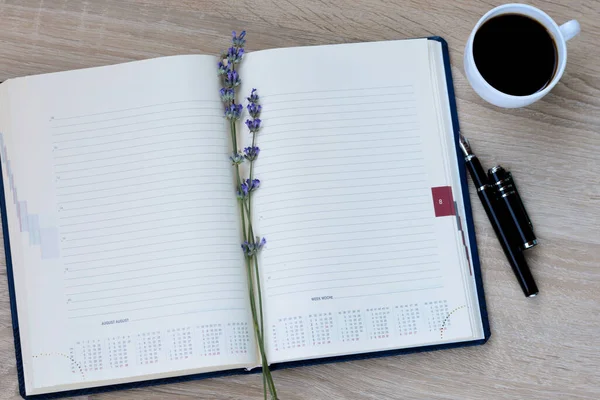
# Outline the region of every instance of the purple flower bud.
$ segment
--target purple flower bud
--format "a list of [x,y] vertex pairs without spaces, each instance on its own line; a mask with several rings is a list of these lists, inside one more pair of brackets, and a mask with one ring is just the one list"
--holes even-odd
[[235,31],[232,32],[232,44],[236,47],[240,47],[238,48],[244,47],[244,46],[246,42],[245,38],[246,34],[245,30],[241,32],[239,36],[237,36]]
[[222,61],[221,60],[218,64],[218,75],[221,76],[222,76],[226,75],[229,71],[229,67]]
[[259,97],[257,93],[257,89],[253,88],[250,95],[247,99],[250,103],[257,103],[259,99]]
[[[258,250],[262,249],[262,246],[263,248],[265,244],[266,246],[266,238],[263,237],[262,240],[261,238],[258,244]],[[258,236],[256,239],[258,240]]]
[[244,162],[245,158],[247,158],[247,156],[246,155],[241,153],[242,152],[235,152],[229,157],[230,161],[231,159],[232,165],[238,165]]
[[242,250],[245,256],[249,258],[254,256],[255,255],[266,245],[266,239],[264,238],[256,237],[253,242],[244,241],[241,245]]
[[257,118],[259,117],[262,110],[262,106],[256,103],[249,103],[247,106],[248,111],[251,117],[253,118]]
[[254,147],[246,147],[244,150],[244,156],[246,159],[250,161],[254,161],[258,156],[260,152],[260,151],[259,147]]
[[244,49],[242,48],[234,47],[230,47],[227,53],[227,57],[228,63],[238,64],[242,59],[244,53]]
[[238,120],[240,117],[243,108],[242,105],[238,104],[231,104],[227,106],[226,106],[224,114],[227,119],[232,120]]
[[249,119],[245,121],[245,123],[250,131],[252,133],[253,133],[257,132],[260,128],[261,120],[259,119],[255,119],[251,120]]
[[241,82],[238,74],[237,71],[232,71],[228,70],[228,71],[224,76],[223,82],[226,89],[227,88],[233,88],[238,86]]
[[249,193],[259,188],[260,184],[260,180],[256,179],[250,180],[251,179],[246,179],[246,181],[240,185],[246,188],[247,188],[247,192]]
[[237,192],[237,198],[241,200],[247,198],[250,191],[250,189],[247,183],[242,183],[240,186],[239,190]]
[[232,102],[233,102],[235,96],[235,92],[233,88],[221,88],[220,91],[220,96],[223,103],[228,104]]

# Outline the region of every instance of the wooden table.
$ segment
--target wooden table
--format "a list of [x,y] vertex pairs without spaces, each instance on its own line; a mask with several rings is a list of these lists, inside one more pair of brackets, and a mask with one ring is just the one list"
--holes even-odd
[[[505,110],[486,104],[469,87],[463,72],[463,47],[472,27],[482,14],[500,3],[489,0],[366,0],[350,2],[342,0],[227,1],[111,0],[0,0],[0,80],[19,76],[109,64],[160,56],[189,53],[217,54],[227,46],[231,29],[248,29],[248,50],[288,46],[396,39],[440,35],[449,42],[462,129],[486,164],[501,163],[514,173],[541,243],[528,257],[542,293],[535,299],[524,298],[473,190],[471,194],[493,336],[486,346],[278,371],[274,375],[283,400],[313,399],[599,399],[600,395],[600,55],[600,0],[527,1],[549,13],[559,24],[573,18],[580,20],[583,33],[569,43],[569,62],[561,83],[543,100],[525,109]],[[207,380],[90,396],[95,399],[262,399],[261,378],[255,375]],[[0,271],[0,399],[19,399],[4,259]]]

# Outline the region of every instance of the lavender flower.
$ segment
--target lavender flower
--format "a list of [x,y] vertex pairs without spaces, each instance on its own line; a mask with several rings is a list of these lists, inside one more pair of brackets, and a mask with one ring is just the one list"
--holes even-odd
[[250,131],[252,133],[253,133],[257,132],[260,128],[261,120],[259,119],[255,119],[251,120],[249,119],[245,121],[245,123]]
[[257,93],[256,95],[257,89],[253,88],[250,95],[247,99],[250,103],[257,103],[259,99],[259,97]]
[[246,147],[244,150],[244,156],[247,160],[252,161],[254,161],[258,156],[260,152],[260,151],[259,147],[254,146],[252,147]]
[[229,71],[229,67],[222,61],[221,60],[218,64],[218,74],[219,76],[223,76],[227,74]]
[[248,188],[248,192],[252,192],[254,190],[258,189],[260,185],[260,180],[256,179],[251,179],[253,180],[247,179],[246,179],[245,183],[242,183],[242,187],[244,184]]
[[232,71],[228,70],[228,72],[224,75],[223,76],[224,78],[223,83],[226,89],[227,88],[233,88],[238,86],[241,82],[238,74],[237,71]]
[[241,62],[244,52],[243,48],[234,47],[230,47],[228,50],[226,59],[227,57],[228,63],[230,63],[237,64]]
[[238,104],[231,104],[227,106],[226,106],[224,114],[226,118],[230,120],[234,120],[234,121],[239,119],[243,108],[242,105]]
[[266,238],[262,237],[262,239],[258,237],[257,236],[253,242],[244,241],[241,246],[244,253],[246,257],[250,258],[257,254],[266,244]]
[[249,191],[248,185],[246,183],[242,183],[240,186],[240,188],[237,192],[236,197],[240,200],[244,200],[248,197]]
[[234,46],[239,48],[244,47],[244,46],[246,42],[245,38],[246,34],[245,30],[241,32],[239,36],[237,36],[235,31],[232,32],[232,42]]
[[240,152],[235,152],[229,157],[230,161],[231,159],[232,165],[238,165],[244,162],[245,158],[248,156]]
[[247,106],[248,111],[251,117],[253,118],[257,118],[259,117],[262,110],[262,106],[256,103],[249,103]]
[[221,88],[220,91],[220,96],[223,103],[227,104],[232,103],[235,97],[235,93],[234,89],[230,88]]

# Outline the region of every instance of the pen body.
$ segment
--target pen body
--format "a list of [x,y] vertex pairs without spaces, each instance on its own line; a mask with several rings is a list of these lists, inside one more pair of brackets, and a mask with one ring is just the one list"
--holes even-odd
[[537,295],[538,289],[524,256],[517,244],[512,242],[516,232],[512,232],[508,224],[502,222],[509,219],[508,213],[503,204],[497,201],[494,190],[491,186],[486,185],[477,192],[479,197],[505,254],[526,297],[531,297]]

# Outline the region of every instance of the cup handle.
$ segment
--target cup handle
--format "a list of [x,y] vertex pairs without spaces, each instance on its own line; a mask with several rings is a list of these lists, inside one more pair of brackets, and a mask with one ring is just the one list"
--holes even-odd
[[571,39],[575,36],[580,33],[580,25],[578,21],[576,20],[571,20],[561,25],[559,28],[563,37],[565,41],[567,41]]

